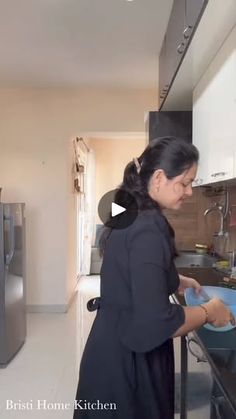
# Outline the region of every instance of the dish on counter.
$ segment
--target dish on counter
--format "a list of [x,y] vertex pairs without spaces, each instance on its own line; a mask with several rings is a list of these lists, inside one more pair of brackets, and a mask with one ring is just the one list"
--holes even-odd
[[[223,301],[225,305],[227,305],[236,319],[236,290],[231,289],[223,287],[209,286],[202,286],[207,295],[211,298],[215,297],[219,298]],[[196,306],[202,304],[206,302],[204,298],[201,294],[197,294],[193,288],[187,288],[184,293],[186,304],[189,306]],[[229,322],[226,326],[220,327],[215,327],[208,323],[203,326],[211,331],[222,332],[229,331],[236,327]]]
[[208,246],[203,244],[197,244],[196,242],[195,247],[195,249],[196,253],[201,254],[207,254],[208,248]]

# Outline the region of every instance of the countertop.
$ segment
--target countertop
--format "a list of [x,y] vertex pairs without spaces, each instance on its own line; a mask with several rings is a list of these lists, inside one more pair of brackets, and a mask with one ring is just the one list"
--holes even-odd
[[[214,376],[224,395],[227,399],[236,416],[236,328],[226,332],[214,332],[202,327],[195,331],[194,332],[194,336],[200,345],[202,350],[210,365]],[[211,285],[213,286],[220,285],[224,274],[212,268],[178,268],[178,272],[183,275],[192,277],[198,280],[201,285]],[[180,305],[185,305],[184,297],[176,293],[174,297]]]

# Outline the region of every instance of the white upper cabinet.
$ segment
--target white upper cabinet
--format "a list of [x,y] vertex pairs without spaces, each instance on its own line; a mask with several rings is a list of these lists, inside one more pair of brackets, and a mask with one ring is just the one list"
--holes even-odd
[[207,184],[230,179],[236,176],[236,89],[236,26],[231,32],[195,88],[193,94],[193,143],[198,147],[200,154],[200,163],[197,178],[199,184]]

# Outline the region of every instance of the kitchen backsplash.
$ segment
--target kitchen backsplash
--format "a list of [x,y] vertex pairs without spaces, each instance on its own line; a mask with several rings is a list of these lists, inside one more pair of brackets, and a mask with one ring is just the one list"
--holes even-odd
[[216,202],[223,203],[224,201],[224,196],[220,191],[214,190],[209,193],[209,190],[205,188],[193,188],[193,195],[183,205],[180,211],[175,211],[165,210],[165,214],[175,231],[177,248],[180,250],[195,250],[195,243],[201,243],[206,244],[209,246],[214,245],[217,252],[223,256],[226,256],[228,251],[232,250],[236,250],[236,185],[233,186],[229,186],[229,206],[230,212],[226,221],[226,229],[229,233],[228,237],[217,237],[213,238],[214,233],[219,231],[220,223],[220,215],[218,211],[213,211],[206,216],[204,216],[204,211]]
[[194,188],[192,197],[186,200],[182,207],[180,211],[165,210],[164,212],[170,223],[173,227],[175,231],[177,248],[180,250],[195,249],[195,243],[208,243],[210,239],[210,231],[209,236],[205,234],[206,230],[204,226],[204,218],[203,214],[208,205],[208,200],[202,194],[200,188]]

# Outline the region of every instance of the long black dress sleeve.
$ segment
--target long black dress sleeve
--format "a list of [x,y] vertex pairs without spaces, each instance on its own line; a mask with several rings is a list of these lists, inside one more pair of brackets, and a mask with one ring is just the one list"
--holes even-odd
[[183,324],[185,319],[183,307],[173,304],[169,300],[169,295],[175,291],[179,284],[179,280],[178,275],[171,257],[171,251],[169,243],[162,231],[153,225],[145,225],[140,224],[127,238],[127,246],[129,254],[129,268],[131,284],[130,286],[131,302],[131,310],[122,313],[120,323],[120,327],[121,341],[131,349],[136,352],[146,352],[158,347],[171,337],[176,330]]

